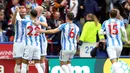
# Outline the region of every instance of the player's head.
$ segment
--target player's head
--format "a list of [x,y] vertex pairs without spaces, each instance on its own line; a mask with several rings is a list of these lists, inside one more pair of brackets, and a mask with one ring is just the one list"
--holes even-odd
[[27,13],[26,12],[26,8],[24,6],[20,6],[19,8],[20,10],[20,14],[21,18],[24,18],[25,17]]
[[116,18],[117,14],[118,14],[117,10],[111,10],[109,14],[110,17],[112,18]]
[[74,14],[72,12],[69,12],[68,14],[67,12],[66,21],[73,21],[74,17]]
[[42,16],[43,8],[42,6],[38,6],[35,8],[38,13],[38,18],[41,14]]
[[38,14],[36,10],[34,9],[32,9],[30,13],[31,18],[36,18]]

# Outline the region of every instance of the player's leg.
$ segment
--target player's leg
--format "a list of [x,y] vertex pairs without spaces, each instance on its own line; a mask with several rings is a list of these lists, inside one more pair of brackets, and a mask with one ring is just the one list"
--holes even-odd
[[108,47],[107,50],[108,55],[112,64],[114,68],[114,72],[117,73],[118,68],[119,66],[117,62],[118,62],[117,58],[118,60],[117,54],[116,47]]
[[40,45],[42,45],[41,48],[41,60],[40,64],[44,72],[45,73],[46,66],[45,63],[46,57],[45,57],[47,54],[47,44],[48,44],[46,40],[45,42],[42,42],[44,43]]
[[22,61],[21,73],[27,73],[28,63],[29,60],[32,60],[33,53],[34,51],[34,47],[32,46],[25,46],[24,49],[23,57],[21,58],[23,58]]
[[21,43],[14,43],[13,46],[13,57],[15,60],[15,62],[14,73],[20,73],[20,66],[22,62],[22,57],[24,49],[24,45],[21,41]]
[[39,73],[44,73],[44,72],[40,64],[41,62],[40,58],[41,60],[41,54],[40,47],[35,46],[34,54],[33,55],[33,59],[35,62],[35,66],[38,72]]
[[28,64],[28,60],[22,59],[22,64],[21,69],[21,73],[27,73]]
[[21,60],[21,58],[15,58],[15,62],[14,73],[20,73]]
[[67,67],[69,68],[69,72],[72,73],[74,72],[72,72],[71,59],[73,59],[74,56],[76,52],[76,50],[72,50],[71,52],[70,50],[69,57],[69,58],[67,62]]
[[59,56],[60,62],[60,66],[64,72],[65,73],[69,73],[69,68],[67,67],[67,63],[69,56],[68,56],[66,51],[62,50],[60,52],[60,58]]
[[45,63],[46,58],[43,56],[41,56],[40,64],[44,72],[45,73],[46,66]]

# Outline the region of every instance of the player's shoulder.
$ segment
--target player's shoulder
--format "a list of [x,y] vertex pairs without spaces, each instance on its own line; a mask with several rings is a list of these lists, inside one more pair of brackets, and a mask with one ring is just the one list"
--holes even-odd
[[109,22],[110,19],[106,20],[102,23],[105,24],[108,22]]

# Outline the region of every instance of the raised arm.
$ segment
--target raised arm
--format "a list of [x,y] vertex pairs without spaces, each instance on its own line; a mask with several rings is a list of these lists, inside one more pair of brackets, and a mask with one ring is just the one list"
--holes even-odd
[[12,24],[15,24],[16,22],[16,18],[18,11],[19,13],[19,9],[16,5],[16,10],[14,14],[13,15],[12,20]]

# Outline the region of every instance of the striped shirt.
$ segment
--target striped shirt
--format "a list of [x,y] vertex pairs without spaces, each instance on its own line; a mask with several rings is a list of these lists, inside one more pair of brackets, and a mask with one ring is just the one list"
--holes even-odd
[[76,50],[77,46],[77,37],[79,34],[79,29],[76,24],[73,23],[71,24],[67,22],[68,23],[61,24],[58,28],[61,32],[61,42],[62,50]]
[[122,31],[120,30],[125,31],[125,29],[123,21],[119,20],[115,18],[110,18],[110,19],[105,21],[102,25],[102,28],[101,29],[106,33],[107,39],[107,45],[108,47],[113,46],[122,46],[121,32]]

